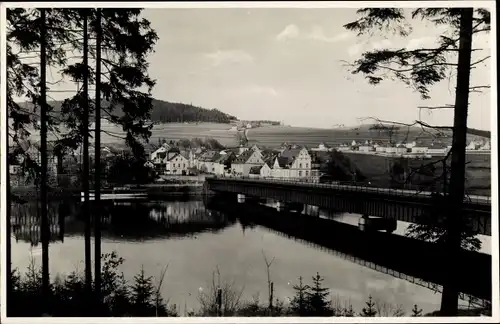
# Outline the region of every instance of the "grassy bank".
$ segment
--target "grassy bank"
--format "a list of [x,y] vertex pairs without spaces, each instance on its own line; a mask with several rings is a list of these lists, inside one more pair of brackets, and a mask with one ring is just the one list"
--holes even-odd
[[[49,296],[41,296],[41,270],[32,262],[25,273],[21,274],[19,270],[14,270],[10,277],[12,289],[8,293],[7,315],[12,317],[63,316],[111,316],[115,317],[144,316],[156,317],[161,316],[200,316],[205,317],[220,316],[312,316],[359,317],[422,316],[422,310],[416,305],[410,310],[403,309],[401,305],[393,305],[367,297],[366,306],[359,310],[354,309],[348,300],[332,297],[331,290],[322,286],[322,278],[318,272],[308,284],[300,277],[294,285],[295,295],[286,302],[273,297],[272,278],[269,279],[269,291],[265,301],[261,302],[257,296],[251,301],[242,300],[242,289],[238,289],[231,283],[222,281],[218,269],[213,274],[211,283],[207,289],[200,292],[198,296],[199,305],[198,309],[180,314],[180,307],[163,299],[160,293],[167,269],[163,270],[158,278],[147,276],[142,267],[132,282],[127,282],[119,268],[125,260],[112,253],[103,255],[102,278],[102,303],[94,303],[86,292],[83,273],[75,271],[65,276],[57,275],[51,284]],[[462,310],[460,315],[465,316],[491,315],[491,310]],[[439,313],[434,312],[423,316],[439,316]]]
[[[346,156],[357,166],[373,185],[381,187],[391,187],[394,183],[391,184],[391,169],[394,164],[400,160],[400,158],[375,155],[361,154],[350,154],[346,152]],[[467,163],[466,168],[466,190],[468,194],[491,196],[491,156],[488,154],[468,154],[466,159]],[[417,169],[423,165],[438,161],[444,157],[434,157],[428,160],[405,159],[404,162],[406,174],[410,174],[411,170]],[[434,176],[426,177],[420,175],[412,182],[417,185],[423,183],[427,180],[431,180],[442,173],[442,164],[436,162]]]

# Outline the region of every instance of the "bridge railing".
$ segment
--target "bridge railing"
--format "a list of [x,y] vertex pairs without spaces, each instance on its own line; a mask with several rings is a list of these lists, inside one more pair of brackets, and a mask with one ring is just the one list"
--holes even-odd
[[[365,183],[354,182],[333,181],[329,183],[321,183],[315,179],[301,178],[295,178],[259,177],[235,176],[233,175],[227,176],[212,175],[207,177],[208,178],[223,180],[233,180],[255,182],[273,183],[280,184],[290,184],[310,187],[339,189],[348,191],[363,192],[367,192],[409,197],[413,196],[426,197],[430,197],[432,192],[420,190],[390,188],[372,187],[369,186]],[[467,195],[463,198],[465,202],[486,205],[491,205],[491,197],[487,196]]]

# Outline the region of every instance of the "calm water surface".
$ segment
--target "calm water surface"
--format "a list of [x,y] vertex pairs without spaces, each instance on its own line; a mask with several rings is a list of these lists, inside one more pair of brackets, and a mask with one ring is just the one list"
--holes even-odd
[[[164,298],[177,305],[181,315],[186,310],[199,308],[197,297],[200,291],[208,289],[214,271],[218,268],[223,280],[233,282],[236,289],[243,289],[243,296],[247,301],[258,295],[264,300],[267,293],[267,274],[262,252],[270,259],[275,258],[270,270],[275,289],[275,296],[286,300],[294,295],[293,287],[300,275],[308,282],[318,271],[324,278],[324,285],[330,288],[333,296],[352,303],[356,310],[360,311],[369,295],[384,302],[403,305],[408,313],[415,303],[426,312],[439,309],[440,294],[398,278],[358,265],[312,245],[279,235],[262,226],[247,227],[234,218],[205,208],[202,201],[163,201],[137,204],[106,204],[103,221],[102,253],[115,251],[126,260],[121,269],[129,280],[144,266],[147,275],[158,277],[165,266],[169,265],[162,289]],[[84,227],[80,216],[81,204],[76,202],[57,202],[50,206],[52,241],[50,245],[50,274],[67,273],[76,269],[83,271],[84,249],[83,231]],[[12,256],[13,266],[25,270],[32,258],[39,266],[41,258],[36,204],[29,203],[21,206],[13,206],[11,219],[14,229],[12,241]],[[357,226],[359,215],[343,214],[336,220]],[[328,213],[312,208],[311,212],[327,218]],[[407,224],[399,224],[397,234],[402,235]],[[488,252],[489,242],[483,239],[484,251]]]

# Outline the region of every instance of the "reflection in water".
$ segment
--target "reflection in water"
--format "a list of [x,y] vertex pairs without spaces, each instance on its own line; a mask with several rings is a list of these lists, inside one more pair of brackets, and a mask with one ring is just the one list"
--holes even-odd
[[[205,209],[201,201],[193,201],[189,202],[171,202],[167,204],[160,202],[132,203],[113,202],[103,204],[101,211],[102,229],[103,239],[145,240],[153,238],[187,236],[201,232],[216,232],[233,223],[235,219],[229,220],[222,213]],[[49,222],[51,242],[64,242],[64,236],[79,236],[84,234],[84,221],[81,213],[80,202],[72,202],[60,201],[49,204]],[[15,204],[12,209],[11,223],[15,240],[28,242],[35,247],[41,242],[40,219],[36,204],[29,203],[21,205]],[[93,216],[97,213],[94,209]]]
[[[293,296],[293,285],[299,276],[309,277],[319,271],[325,278],[325,285],[333,289],[332,294],[351,300],[354,307],[361,308],[369,293],[387,302],[403,304],[409,312],[415,302],[426,311],[432,311],[438,308],[440,297],[431,291],[347,261],[316,246],[294,241],[256,225],[245,217],[206,209],[202,201],[165,201],[160,202],[126,203],[105,202],[100,211],[103,229],[102,253],[116,252],[126,260],[123,269],[127,279],[132,279],[143,264],[148,275],[158,275],[165,265],[169,264],[167,278],[161,292],[174,303],[192,308],[197,307],[197,292],[210,280],[212,271],[218,266],[225,278],[245,287],[244,298],[251,299],[254,294],[267,292],[267,277],[261,251],[276,259],[271,269],[277,298],[287,298]],[[63,201],[50,203],[49,210],[52,243],[50,247],[50,274],[67,273],[83,266],[78,264],[84,259],[83,240],[84,226],[80,202]],[[40,239],[36,204],[13,205],[12,210],[13,243],[13,266],[25,269],[31,256],[27,252],[30,246],[36,246]],[[322,218],[319,210],[305,207],[305,212]]]

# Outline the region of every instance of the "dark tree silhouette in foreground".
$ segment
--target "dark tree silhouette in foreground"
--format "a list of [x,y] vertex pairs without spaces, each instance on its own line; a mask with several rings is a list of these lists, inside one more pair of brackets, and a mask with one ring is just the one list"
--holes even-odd
[[412,315],[410,316],[414,317],[418,317],[422,316],[422,309],[419,309],[417,305],[414,305],[414,306],[412,310]]
[[329,299],[330,294],[329,289],[322,286],[323,278],[317,273],[312,279],[313,283],[310,290],[307,294],[309,304],[311,308],[311,316],[332,316],[333,312],[331,308],[331,303]]
[[376,306],[372,299],[372,296],[369,296],[369,300],[366,303],[366,308],[365,306],[362,310],[362,313],[360,313],[360,316],[367,317],[374,317],[377,315]]
[[[411,11],[411,18],[419,18],[430,22],[437,26],[446,25],[449,32],[438,37],[439,45],[433,48],[404,49],[377,49],[365,53],[351,65],[353,74],[362,74],[370,84],[376,85],[387,79],[399,80],[419,93],[423,99],[428,99],[431,86],[446,79],[449,72],[456,72],[456,89],[455,104],[441,107],[422,107],[426,109],[454,109],[455,117],[453,126],[433,126],[419,120],[412,124],[439,129],[451,129],[453,133],[449,195],[445,195],[448,208],[445,226],[445,243],[447,247],[447,281],[443,287],[441,314],[445,316],[457,315],[458,303],[458,279],[454,271],[457,253],[461,246],[465,224],[463,220],[462,209],[464,197],[466,136],[467,132],[467,116],[469,92],[479,91],[479,89],[489,88],[489,85],[469,85],[471,69],[487,60],[490,56],[485,56],[471,62],[472,53],[479,50],[471,47],[473,35],[490,31],[490,12],[484,9],[462,8],[420,8]],[[411,32],[411,27],[408,22],[405,10],[396,8],[373,8],[357,10],[361,18],[344,26],[348,30],[354,31],[361,35],[383,30],[407,37]]]
[[[151,126],[148,122],[151,108],[151,90],[155,82],[148,77],[146,57],[151,51],[158,37],[148,21],[140,18],[141,9],[110,9],[102,9],[103,22],[102,53],[103,71],[100,76],[106,81],[101,83],[101,93],[106,103],[102,108],[103,115],[113,123],[121,125],[126,135],[124,139],[138,160],[145,161],[145,157],[143,144],[151,134]],[[28,154],[30,129],[39,129],[41,100],[46,101],[48,94],[41,96],[39,91],[40,77],[40,69],[29,59],[40,57],[41,27],[40,11],[36,9],[9,9],[7,14],[7,101],[9,120],[9,136],[16,148],[12,152],[15,157],[22,157],[26,172],[40,178],[40,162]],[[61,68],[61,78],[69,78],[79,84],[87,80],[90,86],[95,84],[95,69],[84,63],[68,64],[68,58],[75,58],[73,53],[88,53],[89,58],[96,58],[96,9],[45,9],[47,31],[44,41],[46,45],[45,62],[46,67]],[[43,123],[56,139],[54,146],[58,152],[65,152],[77,149],[91,134],[86,129],[90,126],[83,109],[87,100],[91,103],[88,115],[92,116],[95,103],[86,90],[78,87],[75,96],[65,101],[57,115],[53,111],[51,106],[44,104],[47,114],[47,121]],[[23,105],[16,102],[15,98],[28,98],[30,104]],[[88,18],[89,34],[83,32],[84,17]],[[83,50],[85,41],[88,43],[88,51]],[[90,247],[87,243],[86,254],[90,255]],[[65,132],[61,131],[60,126],[65,126]]]
[[299,277],[299,284],[292,286],[295,291],[295,295],[291,301],[290,306],[291,311],[296,314],[300,316],[306,316],[309,311],[309,305],[307,297],[310,292],[310,285],[303,285],[302,277]]

